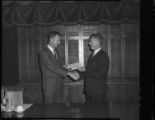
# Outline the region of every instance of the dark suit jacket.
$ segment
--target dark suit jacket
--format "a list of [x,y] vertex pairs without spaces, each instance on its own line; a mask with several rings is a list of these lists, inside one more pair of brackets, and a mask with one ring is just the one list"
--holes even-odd
[[63,91],[63,79],[67,72],[62,66],[62,65],[59,60],[57,60],[55,56],[53,54],[49,49],[50,48],[46,47],[40,52],[40,60],[39,58],[40,62],[42,75],[43,85],[43,91],[45,99],[46,104],[47,103],[56,102],[60,102],[62,101]]
[[86,69],[84,74],[81,73],[80,76],[84,78],[84,93],[87,95],[100,95],[105,94],[107,86],[106,84],[107,80],[109,65],[110,61],[109,63],[109,58],[107,54],[108,53],[106,53],[101,49],[96,55],[91,58],[92,55],[89,56],[86,66]]

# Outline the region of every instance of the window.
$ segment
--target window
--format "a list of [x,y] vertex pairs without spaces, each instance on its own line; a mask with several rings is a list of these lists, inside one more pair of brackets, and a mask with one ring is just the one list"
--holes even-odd
[[[61,39],[59,50],[59,54],[61,58],[62,59],[64,64],[69,64],[76,63],[78,62],[81,67],[85,66],[87,62],[87,60],[91,52],[89,49],[88,45],[88,41],[89,37],[92,33],[99,32],[105,36],[104,34],[107,34],[105,33],[106,29],[105,31],[106,28],[105,25],[76,25],[72,26],[56,26],[51,29],[55,30],[60,31],[63,36],[62,37],[62,41]],[[107,52],[107,45],[106,45],[102,47],[106,49]]]

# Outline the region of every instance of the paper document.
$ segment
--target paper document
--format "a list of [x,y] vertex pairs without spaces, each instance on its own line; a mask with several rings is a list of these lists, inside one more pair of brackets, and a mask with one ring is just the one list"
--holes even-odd
[[82,66],[78,63],[75,63],[71,64],[67,66],[69,70],[73,70],[78,69]]
[[32,105],[33,104],[23,104],[23,107],[26,109],[30,108]]
[[79,62],[75,63],[74,63],[67,66],[67,68],[69,71],[76,70],[77,69],[81,71],[85,71],[85,68],[83,67],[82,66]]

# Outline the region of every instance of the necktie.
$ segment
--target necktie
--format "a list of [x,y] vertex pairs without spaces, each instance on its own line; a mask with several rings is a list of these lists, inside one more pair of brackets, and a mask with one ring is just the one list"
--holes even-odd
[[95,52],[93,51],[91,54],[90,58],[92,58],[93,57]]
[[90,55],[89,60],[93,57],[94,52],[93,51]]
[[58,58],[57,53],[54,49],[54,54],[56,58],[57,60]]
[[89,57],[87,62],[86,67],[87,69],[88,64],[91,60],[93,56],[94,52],[92,52]]

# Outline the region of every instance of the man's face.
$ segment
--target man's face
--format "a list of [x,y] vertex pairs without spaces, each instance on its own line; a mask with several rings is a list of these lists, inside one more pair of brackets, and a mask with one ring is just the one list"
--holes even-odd
[[54,36],[56,37],[50,38],[52,45],[54,48],[58,47],[59,43],[60,45],[60,41],[61,37],[58,35]]
[[99,40],[97,38],[93,37],[92,37],[89,42],[89,45],[93,51],[94,50],[99,46]]

